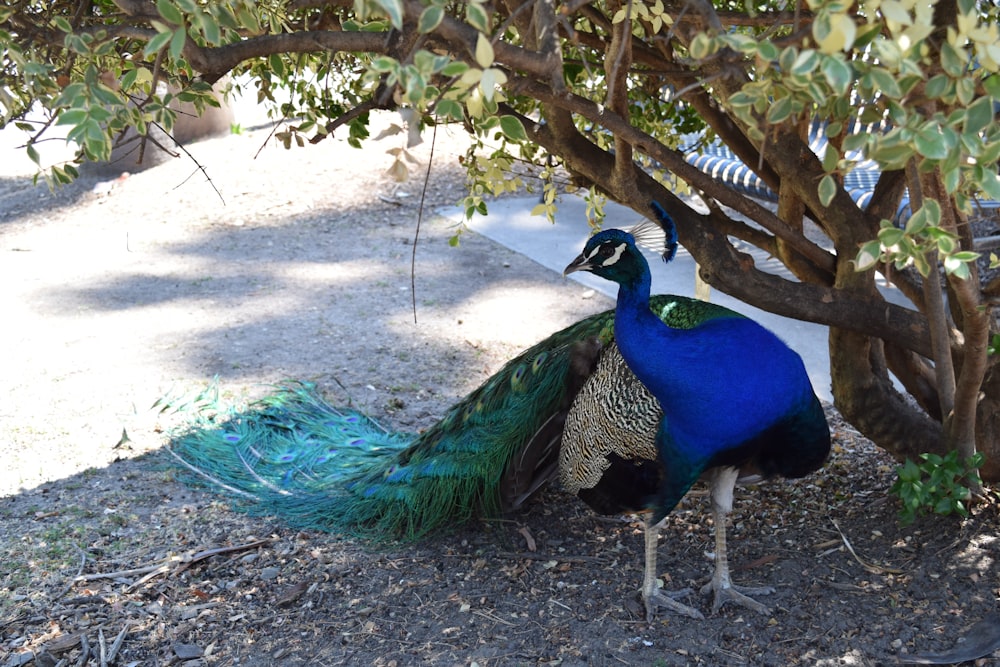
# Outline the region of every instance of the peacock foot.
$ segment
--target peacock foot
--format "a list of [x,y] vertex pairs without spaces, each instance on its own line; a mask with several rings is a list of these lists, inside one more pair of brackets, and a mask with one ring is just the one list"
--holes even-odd
[[650,594],[643,593],[643,601],[645,606],[647,622],[653,622],[657,608],[663,608],[678,614],[702,621],[704,617],[701,612],[694,608],[679,602],[675,598],[685,597],[693,592],[689,587],[675,591],[664,591],[658,589]]
[[714,592],[714,599],[711,612],[716,613],[725,603],[730,602],[764,615],[770,615],[770,609],[750,596],[759,595],[768,595],[775,592],[774,587],[749,587],[737,586],[730,583],[721,583],[713,579],[700,590],[703,595]]

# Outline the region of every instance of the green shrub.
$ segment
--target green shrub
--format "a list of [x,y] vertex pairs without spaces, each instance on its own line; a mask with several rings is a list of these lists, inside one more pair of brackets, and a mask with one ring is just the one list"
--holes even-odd
[[909,525],[919,516],[927,514],[949,515],[956,512],[962,516],[968,516],[966,504],[971,496],[971,490],[964,484],[967,479],[978,480],[977,468],[983,464],[983,454],[977,453],[963,462],[959,460],[958,451],[953,451],[944,456],[928,453],[920,454],[922,462],[918,464],[908,458],[903,465],[897,467],[898,479],[889,491],[900,498],[902,508],[899,515],[902,525]]

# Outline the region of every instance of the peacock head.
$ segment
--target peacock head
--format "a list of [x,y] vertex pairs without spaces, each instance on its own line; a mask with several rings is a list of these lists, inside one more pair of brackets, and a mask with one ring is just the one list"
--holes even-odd
[[619,283],[628,282],[630,278],[637,277],[643,273],[647,264],[636,246],[635,239],[631,233],[618,229],[609,229],[600,232],[589,239],[582,253],[565,268],[564,275],[579,271],[589,271],[603,278]]
[[654,203],[653,207],[660,224],[646,220],[628,230],[610,229],[599,232],[589,239],[582,253],[565,268],[564,275],[578,271],[588,271],[603,278],[622,284],[633,282],[648,272],[648,264],[637,246],[641,245],[657,252],[668,262],[674,257],[677,247],[676,233],[672,221],[663,209]]

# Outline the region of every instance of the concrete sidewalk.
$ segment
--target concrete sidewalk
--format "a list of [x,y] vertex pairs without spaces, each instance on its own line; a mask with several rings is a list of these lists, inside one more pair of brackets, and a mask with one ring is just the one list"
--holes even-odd
[[[582,249],[590,233],[585,214],[585,202],[579,197],[566,195],[561,198],[555,224],[549,223],[544,217],[531,215],[530,211],[539,202],[536,197],[512,198],[489,202],[489,216],[476,218],[468,223],[471,229],[559,273]],[[802,356],[816,393],[823,401],[832,401],[826,326],[786,318],[755,308],[713,289],[711,296],[712,301],[749,316],[774,332]],[[693,297],[695,288],[695,261],[681,246],[671,264],[665,264],[651,253],[647,253],[653,278],[652,292]],[[636,213],[620,205],[609,202],[605,206],[606,217],[603,228],[631,227],[641,219]],[[590,273],[578,272],[567,278],[614,298],[617,293],[617,286]],[[754,256],[757,264],[770,272],[787,275],[787,270],[778,261],[769,259],[760,251],[749,246],[739,248]],[[443,215],[457,222],[464,221],[464,212],[456,206],[438,210]]]

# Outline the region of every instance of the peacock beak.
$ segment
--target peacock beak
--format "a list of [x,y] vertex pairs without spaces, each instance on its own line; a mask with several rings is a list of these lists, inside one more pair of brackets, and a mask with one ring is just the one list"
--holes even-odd
[[590,271],[593,267],[588,258],[581,253],[564,269],[563,274],[565,276],[573,272],[580,271]]

